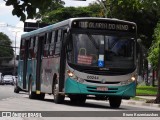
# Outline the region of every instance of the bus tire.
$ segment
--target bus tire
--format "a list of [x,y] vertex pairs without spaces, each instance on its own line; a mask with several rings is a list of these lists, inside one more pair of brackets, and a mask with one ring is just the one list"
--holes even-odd
[[71,101],[71,103],[76,104],[81,104],[81,105],[85,103],[86,99],[86,95],[69,95],[69,97]]
[[42,100],[44,100],[45,96],[45,93],[39,93],[41,94],[36,94],[37,98],[37,99]]
[[118,97],[109,97],[109,99],[110,107],[115,108],[119,108],[120,107],[122,98]]
[[59,83],[55,82],[52,89],[54,91],[52,92],[54,97],[54,102],[58,104],[60,104],[64,102],[64,100],[65,96],[63,95],[58,94],[58,84]]
[[29,94],[29,98],[32,99],[36,99],[36,93],[32,91],[32,78],[30,76],[29,83],[29,91],[28,89]]
[[20,88],[17,86],[15,86],[14,89],[14,93],[19,93],[20,92]]

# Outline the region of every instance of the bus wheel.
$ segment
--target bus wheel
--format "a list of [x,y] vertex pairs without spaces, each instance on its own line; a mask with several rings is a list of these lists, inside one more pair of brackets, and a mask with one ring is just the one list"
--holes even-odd
[[15,86],[14,89],[14,93],[19,93],[20,91],[19,87],[17,86]]
[[75,104],[84,104],[86,100],[86,95],[69,95],[71,102]]
[[58,104],[60,104],[64,102],[64,100],[65,96],[63,95],[58,94],[58,83],[56,82],[53,86],[53,90],[52,88],[53,92],[52,91],[54,98],[54,102]]
[[109,97],[109,99],[110,107],[115,108],[119,108],[121,104],[121,101],[122,99],[118,97]]
[[42,93],[37,95],[36,93],[38,99],[40,100],[44,100],[45,96],[45,93]]
[[31,99],[35,99],[36,97],[36,93],[34,92],[32,92],[32,79],[30,77],[29,84],[29,98]]

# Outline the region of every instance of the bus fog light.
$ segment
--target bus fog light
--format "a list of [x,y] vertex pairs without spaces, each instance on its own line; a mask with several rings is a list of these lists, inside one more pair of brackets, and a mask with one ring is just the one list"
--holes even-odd
[[78,80],[79,83],[83,83],[84,81],[84,79],[80,78]]
[[74,76],[73,71],[72,73],[69,69],[67,72],[69,77],[73,77]]
[[122,85],[126,85],[132,82],[129,80],[126,81],[122,81],[121,84]]
[[127,81],[123,81],[122,83],[121,81],[121,85],[126,85],[127,83]]

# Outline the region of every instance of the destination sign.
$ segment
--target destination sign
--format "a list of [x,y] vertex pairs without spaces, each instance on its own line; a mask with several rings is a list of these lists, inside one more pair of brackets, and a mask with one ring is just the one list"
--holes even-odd
[[73,21],[72,27],[75,28],[90,29],[98,29],[105,30],[120,31],[127,31],[125,32],[129,31],[133,31],[132,32],[136,31],[136,26],[134,24],[130,24],[116,21],[75,21],[74,23]]

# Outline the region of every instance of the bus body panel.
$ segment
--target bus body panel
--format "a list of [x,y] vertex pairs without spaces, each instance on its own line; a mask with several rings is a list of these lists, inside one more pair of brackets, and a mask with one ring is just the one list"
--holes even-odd
[[[35,91],[35,85],[34,87],[36,78],[35,74],[36,76],[35,72],[36,74],[36,68],[35,70],[36,66],[36,60],[35,59],[33,60],[28,60],[27,63],[27,67],[26,82],[26,89],[23,89],[28,91],[29,79],[31,76],[32,78],[32,88],[34,89],[31,89]],[[24,64],[22,60],[19,61],[18,70],[18,74],[19,72],[18,77],[18,85],[22,90],[23,88],[23,64]]]
[[28,73],[30,74],[27,75],[28,77],[27,81],[28,79],[28,86],[29,84],[29,80],[31,76],[32,84],[32,90],[35,91],[36,91],[36,74],[37,60],[35,59],[34,59],[30,60],[30,62],[28,64]]
[[18,65],[18,83],[17,83],[20,88],[23,89],[23,61],[21,60],[19,60]]
[[57,74],[58,76],[59,66],[60,59],[61,58],[57,57],[52,58],[54,57],[50,58],[46,58],[42,60],[42,68],[41,72],[42,70],[41,76],[42,74],[41,79],[41,91],[45,93],[52,93],[52,89],[53,81],[54,74]]

